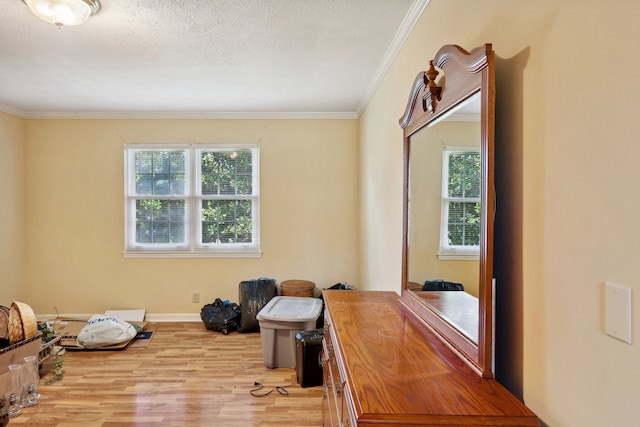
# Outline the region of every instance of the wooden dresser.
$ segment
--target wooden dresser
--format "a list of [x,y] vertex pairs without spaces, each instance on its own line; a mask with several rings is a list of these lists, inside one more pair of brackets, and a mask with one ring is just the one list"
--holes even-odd
[[323,413],[325,426],[367,426],[371,425],[418,426],[539,426],[537,416],[495,380],[482,378],[468,366],[435,335],[424,322],[402,303],[396,292],[325,290],[323,294],[325,303],[325,335],[323,343]]

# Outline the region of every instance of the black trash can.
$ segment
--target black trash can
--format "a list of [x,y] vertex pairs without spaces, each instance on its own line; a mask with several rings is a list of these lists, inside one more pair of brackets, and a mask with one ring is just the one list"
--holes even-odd
[[296,333],[296,367],[297,381],[303,388],[322,385],[323,381],[323,371],[321,358],[322,346],[322,340],[324,336],[324,329],[316,329],[312,330],[302,331]]

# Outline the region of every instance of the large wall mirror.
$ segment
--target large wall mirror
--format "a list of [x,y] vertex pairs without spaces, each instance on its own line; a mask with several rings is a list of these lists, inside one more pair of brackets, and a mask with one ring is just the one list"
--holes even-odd
[[470,52],[451,44],[440,49],[425,71],[419,73],[413,84],[405,113],[399,122],[404,131],[404,220],[402,300],[431,326],[433,330],[482,377],[493,378],[493,247],[494,189],[493,179],[495,90],[494,85],[494,55],[490,43]]

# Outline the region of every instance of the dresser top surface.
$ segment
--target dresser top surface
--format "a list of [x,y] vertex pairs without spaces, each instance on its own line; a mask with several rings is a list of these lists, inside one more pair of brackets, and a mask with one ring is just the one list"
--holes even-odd
[[344,368],[356,409],[360,417],[383,418],[387,416],[419,417],[430,416],[435,417],[464,416],[485,418],[504,417],[522,420],[518,425],[538,425],[535,415],[494,379],[483,379],[447,346],[409,309],[402,304],[397,294],[393,292],[367,291],[325,291],[323,294],[327,309],[327,321],[333,335],[332,340]]

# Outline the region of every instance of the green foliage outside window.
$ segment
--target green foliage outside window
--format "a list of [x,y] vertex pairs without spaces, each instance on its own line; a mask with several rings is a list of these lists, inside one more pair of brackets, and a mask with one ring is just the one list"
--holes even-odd
[[207,151],[201,153],[201,179],[203,196],[222,196],[202,201],[202,243],[247,243],[252,241],[252,201],[248,199],[226,198],[224,196],[247,196],[253,193],[252,151],[248,150],[239,150],[237,151]]
[[202,243],[250,243],[252,239],[252,220],[251,211],[252,203],[248,200],[206,200],[202,202]]
[[185,240],[185,200],[170,200],[144,199],[136,201],[136,241],[143,244],[160,243],[183,243]]
[[202,195],[248,195],[252,194],[252,153],[248,150],[243,151],[207,151],[201,153],[201,171]]

